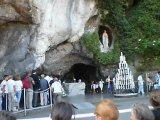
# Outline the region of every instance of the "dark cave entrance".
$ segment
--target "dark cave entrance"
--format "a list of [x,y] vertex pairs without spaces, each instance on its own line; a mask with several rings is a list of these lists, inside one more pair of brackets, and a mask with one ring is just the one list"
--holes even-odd
[[66,80],[66,82],[74,82],[73,79],[74,78],[75,78],[77,83],[79,79],[81,79],[83,83],[84,81],[86,85],[86,88],[90,87],[91,81],[94,81],[92,80],[97,81],[98,79],[98,75],[99,77],[97,67],[92,65],[88,65],[80,63],[76,63],[78,64],[74,64],[69,71],[69,72],[66,73],[63,77],[64,80]]

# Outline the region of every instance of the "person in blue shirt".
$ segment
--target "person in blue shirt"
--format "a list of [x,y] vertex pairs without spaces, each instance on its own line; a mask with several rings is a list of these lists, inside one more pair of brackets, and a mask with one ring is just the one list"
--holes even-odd
[[47,105],[48,101],[47,96],[49,89],[48,90],[49,86],[48,82],[45,78],[44,80],[45,75],[43,74],[41,74],[40,85],[40,89],[41,93],[40,91],[40,96],[41,104],[40,102],[41,106],[46,105]]

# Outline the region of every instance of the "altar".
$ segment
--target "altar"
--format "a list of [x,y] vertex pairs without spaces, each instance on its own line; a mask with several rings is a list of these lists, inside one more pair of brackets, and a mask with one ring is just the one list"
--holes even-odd
[[64,83],[64,86],[66,90],[67,88],[67,92],[68,96],[72,96],[81,95],[85,95],[85,83],[83,82],[79,83]]

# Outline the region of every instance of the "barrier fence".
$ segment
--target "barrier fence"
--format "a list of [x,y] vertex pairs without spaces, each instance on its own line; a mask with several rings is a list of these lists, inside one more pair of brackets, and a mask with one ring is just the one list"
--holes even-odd
[[[28,111],[35,109],[44,108],[50,106],[52,108],[53,103],[52,100],[52,96],[53,98],[52,94],[52,90],[50,86],[48,89],[41,91],[36,92],[32,91],[34,93],[32,94],[37,94],[44,93],[48,92],[47,99],[47,105],[46,106],[42,106],[29,109],[25,106],[29,103],[26,103],[26,93],[30,91],[26,91],[26,89],[25,88],[20,91],[23,91],[23,93],[21,97],[22,100],[23,98],[23,108],[20,109],[22,110],[16,111],[13,112],[16,113],[24,112],[24,116],[28,115],[27,114],[27,110]],[[6,95],[5,101],[6,99],[5,104],[6,107],[4,108],[7,110],[9,110],[9,94],[7,93],[3,94],[1,94],[0,97],[0,102],[2,105],[2,95]],[[19,104],[21,103],[16,103],[16,99],[14,103],[14,109],[17,105],[15,104]],[[50,102],[49,104],[48,106],[48,102]],[[1,107],[0,111],[2,109]]]
[[[26,93],[29,92],[25,90],[27,89],[22,89],[23,93],[21,97],[22,100],[23,98],[23,109],[20,110],[14,113],[24,112],[24,116],[28,115],[27,114],[27,110],[28,111],[35,109],[44,108],[50,106],[52,109],[53,102],[53,98],[52,93],[53,95],[52,90],[50,86],[48,89],[42,91],[34,92],[33,90],[33,94],[36,94],[34,93],[38,94],[48,92],[47,103],[48,103],[49,100],[50,104],[48,106],[48,104],[46,106],[42,106],[34,108],[28,109],[26,106],[27,102],[26,104]],[[146,86],[146,93],[148,93],[149,92],[148,87],[149,83],[148,85],[149,82],[143,82],[145,83],[144,86],[145,88]],[[8,97],[9,97],[7,93],[6,95],[6,110],[8,110]],[[0,103],[2,103],[1,98],[2,98],[2,94],[1,93],[0,99]],[[150,85],[153,86],[154,86],[154,84]],[[159,88],[160,90],[160,85]],[[136,81],[135,83],[137,83]]]

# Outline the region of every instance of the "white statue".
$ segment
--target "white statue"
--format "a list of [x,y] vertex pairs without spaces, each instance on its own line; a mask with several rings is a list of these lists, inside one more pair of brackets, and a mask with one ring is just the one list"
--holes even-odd
[[109,48],[108,43],[108,35],[106,31],[105,29],[104,32],[102,36],[103,47],[100,43],[100,46],[101,52],[107,52],[108,48]]

